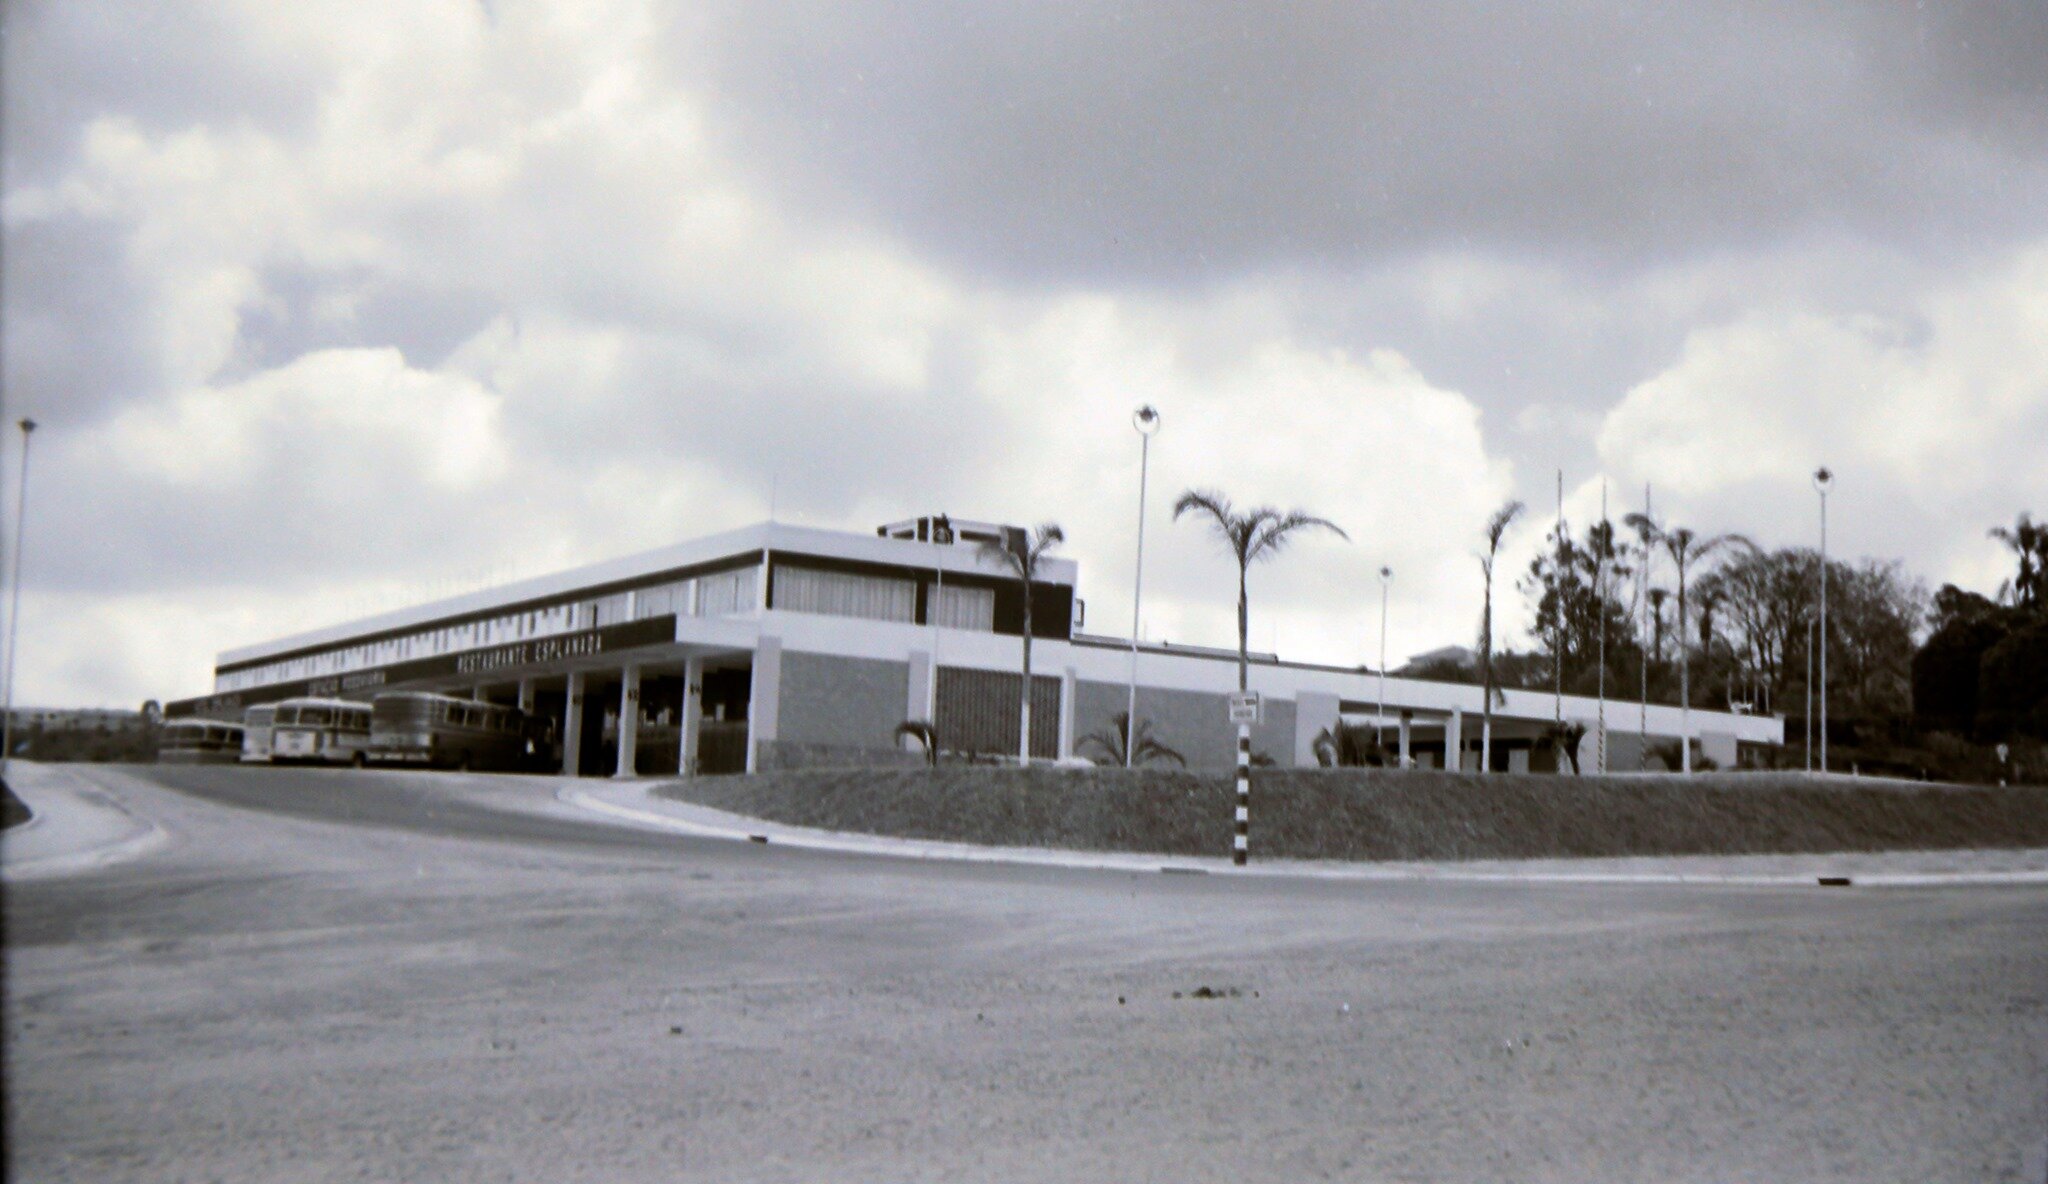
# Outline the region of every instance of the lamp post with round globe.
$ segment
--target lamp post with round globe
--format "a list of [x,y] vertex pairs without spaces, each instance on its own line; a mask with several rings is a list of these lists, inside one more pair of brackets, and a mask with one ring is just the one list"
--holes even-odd
[[1820,520],[1819,671],[1820,695],[1819,759],[1820,771],[1825,774],[1828,770],[1828,677],[1827,668],[1828,634],[1827,629],[1828,597],[1827,497],[1835,478],[1828,466],[1822,466],[1813,473],[1812,482],[1819,496]]
[[1161,427],[1161,415],[1152,405],[1144,404],[1133,413],[1132,422],[1141,439],[1141,471],[1133,604],[1133,622],[1131,630],[1129,688],[1124,739],[1126,768],[1134,767],[1134,754],[1138,720],[1136,709],[1137,701],[1138,659],[1146,495],[1149,467],[1149,442]]
[[1378,665],[1378,701],[1375,718],[1375,749],[1384,752],[1383,732],[1386,703],[1386,639],[1388,594],[1393,572],[1390,566],[1383,565],[1378,573],[1382,589],[1382,605]]

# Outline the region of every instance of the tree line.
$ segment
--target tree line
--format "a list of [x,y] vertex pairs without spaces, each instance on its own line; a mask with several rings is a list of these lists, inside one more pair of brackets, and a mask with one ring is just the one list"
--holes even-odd
[[[1873,772],[1989,777],[2006,771],[1987,762],[1992,744],[2017,745],[2038,770],[2048,765],[2048,527],[2025,514],[1988,534],[2013,550],[2017,569],[1992,598],[1946,585],[1933,594],[1897,560],[1841,560],[1806,547],[1767,548],[1740,534],[1709,535],[1642,513],[1592,523],[1579,532],[1558,523],[1518,580],[1535,646],[1522,652],[1494,648],[1494,576],[1502,540],[1526,507],[1512,500],[1491,515],[1480,536],[1483,606],[1473,667],[1447,662],[1405,672],[1482,684],[1481,745],[1485,747],[1500,686],[1784,716],[1809,728],[1825,693],[1829,740],[1844,752],[1840,766],[1867,759]],[[1335,523],[1301,509],[1239,508],[1217,490],[1189,489],[1174,503],[1174,519],[1190,515],[1206,523],[1235,569],[1240,689],[1248,683],[1249,568],[1280,553],[1295,535],[1315,528],[1349,539]],[[1048,523],[984,545],[984,553],[1027,587],[1064,533]],[[1148,736],[1148,722],[1119,716],[1115,729],[1087,739],[1116,764],[1180,757]],[[1030,703],[1020,693],[1020,762],[1029,763]],[[1820,677],[1822,579],[1826,579],[1825,690]],[[1024,688],[1031,684],[1029,617],[1021,651]],[[1779,762],[1799,763],[1788,745]]]
[[[1575,533],[1567,524],[1547,531],[1543,546],[1516,584],[1524,598],[1532,649],[1491,655],[1488,622],[1481,623],[1474,681],[1570,693],[1780,714],[1798,722],[1819,714],[1822,556],[1810,547],[1766,548],[1739,534],[1706,537],[1633,513],[1618,524],[1600,520]],[[1988,531],[2014,553],[2015,573],[1990,597],[1945,584],[1933,594],[1897,560],[1827,558],[1826,693],[1830,738],[1868,751],[1919,747],[1920,764],[1953,764],[1963,756],[1958,745],[2035,747],[2048,738],[2048,526],[2022,512],[2014,525]]]

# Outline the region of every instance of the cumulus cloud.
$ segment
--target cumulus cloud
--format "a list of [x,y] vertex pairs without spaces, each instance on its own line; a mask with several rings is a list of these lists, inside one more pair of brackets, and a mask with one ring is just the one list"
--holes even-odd
[[2048,245],[2034,245],[1973,277],[1928,291],[1915,307],[1897,315],[1827,313],[1799,307],[1762,307],[1690,335],[1676,363],[1633,388],[1605,419],[1598,443],[1607,468],[1629,482],[1653,481],[1675,511],[1710,529],[1760,530],[1785,542],[1817,543],[1817,506],[1807,476],[1823,463],[1839,475],[1830,506],[1832,543],[1844,553],[1917,557],[1932,577],[1988,587],[2001,561],[1982,533],[2024,508],[2048,504],[2048,479],[2038,459],[2048,435]]
[[[1345,663],[1375,654],[1378,566],[1395,567],[1391,656],[1472,637],[1478,609],[1477,531],[1491,508],[1559,463],[1657,479],[1686,513],[1797,522],[1753,494],[1839,436],[1845,506],[1865,468],[1910,487],[1920,550],[1953,565],[2033,480],[1963,462],[2039,426],[2040,254],[1991,267],[2044,212],[2032,26],[1955,8],[1930,25],[1791,6],[1762,38],[1746,10],[1617,22],[1590,9],[1442,11],[1404,21],[1352,9],[1257,17],[1160,6],[976,14],[898,6],[769,12],[653,2],[172,4],[117,23],[75,5],[25,5],[7,39],[6,390],[48,427],[38,435],[22,697],[123,702],[202,689],[214,650],[482,582],[600,558],[778,514],[848,529],[927,511],[1067,525],[1096,630],[1125,628],[1137,497],[1135,404],[1159,405],[1147,540],[1147,635],[1226,645],[1234,636],[1229,565],[1195,525],[1166,521],[1172,495],[1193,485],[1332,517],[1355,541],[1315,538],[1253,576],[1254,644]],[[1994,29],[1997,50],[1954,48]]]
[[[183,630],[112,665],[80,644],[54,644],[25,671],[25,690],[104,687],[130,698],[142,679],[193,689],[213,648],[319,621],[318,615],[441,590],[470,573],[578,562],[760,517],[772,499],[786,515],[852,528],[932,508],[1018,520],[1066,518],[1103,619],[1126,596],[1128,412],[1139,397],[1161,403],[1175,423],[1154,478],[1154,635],[1227,639],[1230,601],[1204,538],[1164,532],[1164,506],[1181,485],[1224,485],[1246,501],[1301,502],[1340,520],[1370,545],[1260,572],[1260,616],[1298,652],[1356,651],[1356,596],[1380,561],[1400,562],[1420,604],[1460,598],[1434,558],[1391,541],[1415,528],[1452,530],[1472,491],[1505,489],[1506,468],[1485,454],[1476,408],[1388,349],[1355,356],[1306,338],[1288,308],[1255,285],[1221,294],[1008,293],[934,268],[892,237],[852,225],[799,223],[721,150],[700,97],[646,49],[655,10],[629,2],[588,23],[542,7],[370,14],[335,45],[274,10],[239,13],[238,37],[300,61],[321,101],[303,126],[228,120],[162,128],[115,110],[85,118],[66,166],[8,194],[10,227],[87,224],[118,250],[127,299],[148,313],[120,344],[145,356],[145,398],[76,401],[52,426],[39,479],[57,524],[36,547],[34,621],[63,597],[65,618],[123,638],[136,630],[108,622],[190,601],[245,603],[207,644]],[[438,356],[409,357],[389,310],[415,305],[459,319],[414,339],[442,341]],[[1444,623],[1424,614],[1400,626],[1418,637]]]

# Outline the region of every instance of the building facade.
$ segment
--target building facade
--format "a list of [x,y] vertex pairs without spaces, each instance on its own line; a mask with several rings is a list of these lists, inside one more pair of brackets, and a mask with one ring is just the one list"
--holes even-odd
[[[1019,752],[1023,583],[979,555],[977,544],[1016,528],[929,518],[891,524],[868,535],[770,523],[221,653],[212,694],[167,704],[166,714],[239,719],[246,707],[307,695],[368,699],[383,690],[431,690],[508,703],[553,721],[564,774],[603,775],[729,772],[915,762],[896,733],[903,721],[931,721],[943,750],[1013,756]],[[1229,768],[1236,755],[1226,704],[1238,687],[1235,650],[1131,642],[1082,632],[1075,562],[1050,558],[1029,588],[1032,627],[1031,750],[1035,758],[1107,757],[1098,737],[1113,737],[1136,671],[1138,719],[1196,768]],[[1275,765],[1315,766],[1319,739],[1344,727],[1379,729],[1387,745],[1421,767],[1478,766],[1480,688],[1253,655],[1249,685],[1263,700],[1252,747]],[[1541,770],[1553,763],[1545,736],[1561,716],[1591,729],[1579,752],[1583,767],[1631,771],[1650,764],[1647,753],[1686,737],[1700,755],[1733,766],[1743,744],[1777,744],[1783,725],[1777,718],[1691,710],[1509,690],[1495,700],[1493,742],[1495,768]]]

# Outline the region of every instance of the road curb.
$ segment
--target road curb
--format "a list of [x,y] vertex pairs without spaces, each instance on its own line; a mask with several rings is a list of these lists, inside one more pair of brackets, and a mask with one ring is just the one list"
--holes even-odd
[[[32,792],[42,797],[40,804],[30,802],[17,781],[16,793],[32,811],[31,821],[0,835],[0,850],[20,848],[23,837],[41,838],[48,829],[78,828],[77,819],[92,819],[79,834],[52,836],[52,841],[72,840],[81,844],[73,849],[26,857],[10,854],[0,861],[0,877],[11,882],[51,878],[95,870],[130,860],[166,845],[171,837],[159,824],[137,816],[112,797],[104,785],[88,780],[69,770],[58,772],[39,770],[38,775],[62,784],[38,784]],[[93,831],[94,826],[113,831],[114,838]],[[109,828],[107,819],[118,816],[119,823]]]
[[1392,866],[1350,863],[1323,865],[1275,863],[1234,866],[1226,859],[1024,848],[1000,848],[821,831],[735,816],[743,825],[717,825],[688,819],[672,812],[620,804],[575,787],[563,787],[555,796],[567,804],[641,825],[699,837],[888,858],[1168,874],[1363,882],[1428,882],[1581,885],[1717,885],[1759,887],[1807,886],[1859,888],[2048,885],[2048,869],[1938,872],[1866,871],[1843,874],[1822,872],[1580,871],[1468,869],[1452,864]]

